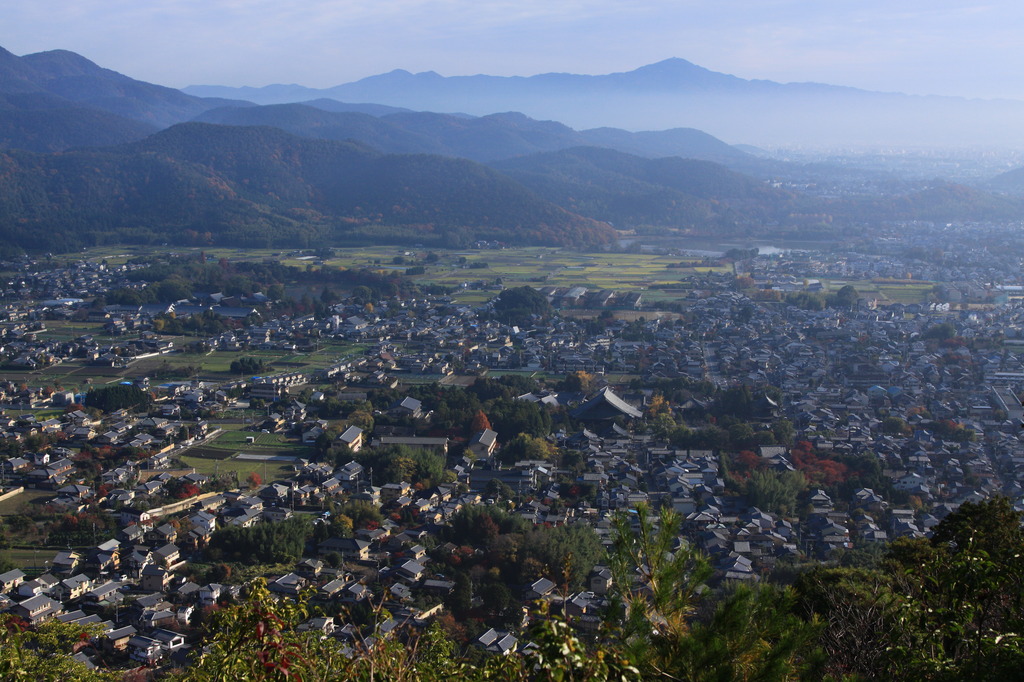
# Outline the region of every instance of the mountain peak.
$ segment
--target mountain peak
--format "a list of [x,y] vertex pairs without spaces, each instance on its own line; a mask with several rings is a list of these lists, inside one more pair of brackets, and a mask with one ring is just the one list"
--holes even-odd
[[49,76],[55,77],[93,73],[100,71],[107,71],[90,60],[74,52],[68,50],[58,49],[26,55],[21,58],[25,63],[44,72]]
[[707,70],[685,59],[677,57],[671,57],[663,60],[639,67],[633,71],[656,70],[663,70],[694,69]]
[[734,76],[713,71],[678,57],[673,57],[655,63],[643,66],[626,73],[611,74],[616,80],[629,83],[634,86],[675,88],[696,86],[700,87],[733,85],[744,81]]

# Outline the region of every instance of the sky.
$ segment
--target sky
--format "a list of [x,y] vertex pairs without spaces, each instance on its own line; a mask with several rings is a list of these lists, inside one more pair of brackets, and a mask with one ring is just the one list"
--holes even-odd
[[1024,2],[1011,0],[593,0],[129,0],[0,0],[0,46],[18,55],[54,49],[72,50],[99,64],[138,79],[173,87],[196,85],[260,86],[280,82],[325,88],[396,69],[437,72],[446,76],[475,74],[524,75],[551,72],[599,74],[625,71],[676,56],[712,70],[745,78],[790,82],[812,81],[880,91],[972,97],[1024,99]]

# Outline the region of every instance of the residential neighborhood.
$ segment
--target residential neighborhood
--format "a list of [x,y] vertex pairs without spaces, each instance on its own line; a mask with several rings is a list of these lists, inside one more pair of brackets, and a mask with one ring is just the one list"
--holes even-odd
[[[368,614],[377,606],[387,610],[386,630],[424,627],[447,617],[468,645],[493,656],[528,648],[527,625],[554,613],[584,632],[597,632],[614,584],[606,557],[621,515],[672,509],[682,519],[678,543],[701,551],[713,567],[709,585],[756,584],[802,566],[875,553],[897,538],[923,538],[960,505],[1003,495],[1023,510],[1024,310],[1019,303],[1020,264],[956,251],[941,268],[893,255],[850,253],[840,255],[803,252],[736,259],[734,274],[695,274],[670,312],[653,312],[638,293],[533,287],[555,310],[511,324],[493,314],[500,286],[483,305],[463,304],[449,292],[327,302],[319,313],[273,316],[273,299],[259,292],[244,295],[204,294],[165,304],[93,304],[97,297],[140,287],[130,274],[141,266],[85,262],[51,269],[25,259],[4,291],[0,346],[6,369],[33,373],[0,380],[3,527],[7,545],[33,556],[0,574],[0,606],[31,625],[49,621],[96,625],[93,646],[76,655],[91,666],[186,665],[205,618],[244,596],[246,581],[261,577],[275,599],[308,599],[320,609],[301,626],[351,644],[368,637]],[[271,370],[160,378],[147,371],[170,357],[255,359],[259,353],[315,353],[331,344],[350,349],[309,368],[271,362]],[[847,299],[816,305],[821,279],[838,282],[898,277],[936,283],[920,303],[900,303],[846,289]],[[167,334],[168,324],[216,319],[215,333]],[[556,532],[578,564],[565,571],[547,545]],[[60,340],[51,331],[73,322],[97,329]],[[513,551],[496,540],[517,533],[535,538]],[[612,313],[587,317],[570,314],[581,305]],[[122,400],[113,410],[97,409],[99,398]],[[88,375],[90,367],[118,375]]]

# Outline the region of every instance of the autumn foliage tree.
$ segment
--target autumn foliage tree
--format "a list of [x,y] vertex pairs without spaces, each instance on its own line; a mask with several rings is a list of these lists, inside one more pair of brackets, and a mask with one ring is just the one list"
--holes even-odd
[[470,433],[473,434],[492,428],[489,420],[483,410],[478,410],[475,414],[470,424]]
[[845,464],[828,458],[822,458],[815,454],[812,444],[806,441],[799,441],[791,452],[793,464],[806,478],[811,485],[824,486],[833,486],[844,482],[848,475],[848,469]]

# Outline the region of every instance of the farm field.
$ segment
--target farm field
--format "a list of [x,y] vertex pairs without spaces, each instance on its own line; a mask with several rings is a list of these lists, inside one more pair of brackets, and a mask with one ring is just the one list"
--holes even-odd
[[[148,375],[155,384],[194,379],[213,381],[225,381],[244,377],[230,371],[231,363],[244,355],[265,361],[270,368],[264,374],[272,374],[297,371],[309,373],[328,367],[344,358],[358,355],[365,351],[366,344],[350,344],[332,341],[324,344],[318,351],[307,353],[255,350],[230,352],[216,351],[201,354],[171,353],[139,360],[124,368],[91,366],[77,360],[35,370],[0,370],[0,378],[32,385],[57,386],[83,393],[92,385],[99,386]],[[193,338],[168,336],[172,340],[183,345]]]
[[[457,265],[449,258],[442,258],[437,265],[427,265],[427,272],[414,278],[418,282],[458,288],[478,282],[490,283],[500,279],[502,287],[523,286],[585,287],[592,290],[611,289],[627,292],[648,290],[653,286],[671,286],[685,277],[710,271],[731,272],[731,268],[707,265],[703,259],[646,254],[596,253],[592,254],[540,247],[532,248],[469,252],[451,255],[465,259],[465,265]],[[458,301],[466,303],[479,303],[494,295],[467,287],[466,291],[455,294]],[[472,263],[487,263],[487,268],[472,268]]]
[[[653,285],[672,284],[689,275],[711,272],[732,272],[731,266],[720,266],[703,258],[633,253],[582,252],[550,247],[529,247],[505,249],[447,251],[442,249],[431,249],[438,257],[435,263],[423,263],[427,250],[391,245],[387,246],[332,249],[333,256],[321,262],[326,265],[348,269],[363,268],[404,273],[408,267],[423,266],[427,272],[412,277],[416,282],[460,288],[463,283],[501,279],[504,286],[518,286],[526,284],[566,287],[583,286],[593,289],[644,290]],[[264,249],[186,248],[179,251],[186,254],[204,252],[207,257],[240,260],[259,260],[273,258],[286,265],[301,267],[316,267],[320,260],[312,255],[304,255]],[[90,258],[104,257],[112,264],[154,252],[146,247],[131,249],[121,248],[115,253],[100,248],[87,252]],[[469,290],[458,295],[459,301],[477,303],[492,297],[494,293]],[[474,264],[487,264],[474,269]]]
[[[551,247],[534,247],[476,250],[453,250],[416,248],[388,245],[384,246],[332,249],[330,257],[322,261],[311,250],[291,252],[267,249],[204,248],[190,247],[178,250],[183,254],[205,253],[207,257],[235,260],[260,260],[272,258],[284,264],[303,268],[324,265],[349,269],[364,268],[403,273],[410,267],[424,267],[425,273],[411,276],[413,280],[424,285],[439,285],[454,288],[456,301],[468,305],[480,305],[496,295],[501,287],[523,286],[585,287],[592,290],[611,289],[626,292],[644,291],[644,303],[656,312],[659,304],[673,304],[686,297],[688,290],[685,284],[672,286],[691,276],[709,273],[733,273],[732,265],[719,265],[716,260],[699,257],[642,253],[583,252]],[[932,283],[914,280],[877,280],[867,281],[822,282],[832,292],[846,284],[852,284],[863,294],[877,296],[881,302],[919,303],[925,301]],[[105,258],[111,264],[123,263],[131,258],[166,251],[149,247],[120,247],[92,249],[82,255],[91,259]],[[48,324],[52,338],[68,339],[85,333],[100,334],[97,326],[79,322],[58,321]],[[224,374],[233,357],[223,353],[223,360],[209,359],[203,363],[204,372]],[[437,255],[434,262],[424,262],[428,252]],[[297,361],[305,363],[315,362],[306,357]],[[317,358],[330,356],[317,352]],[[107,376],[98,372],[97,379]]]

